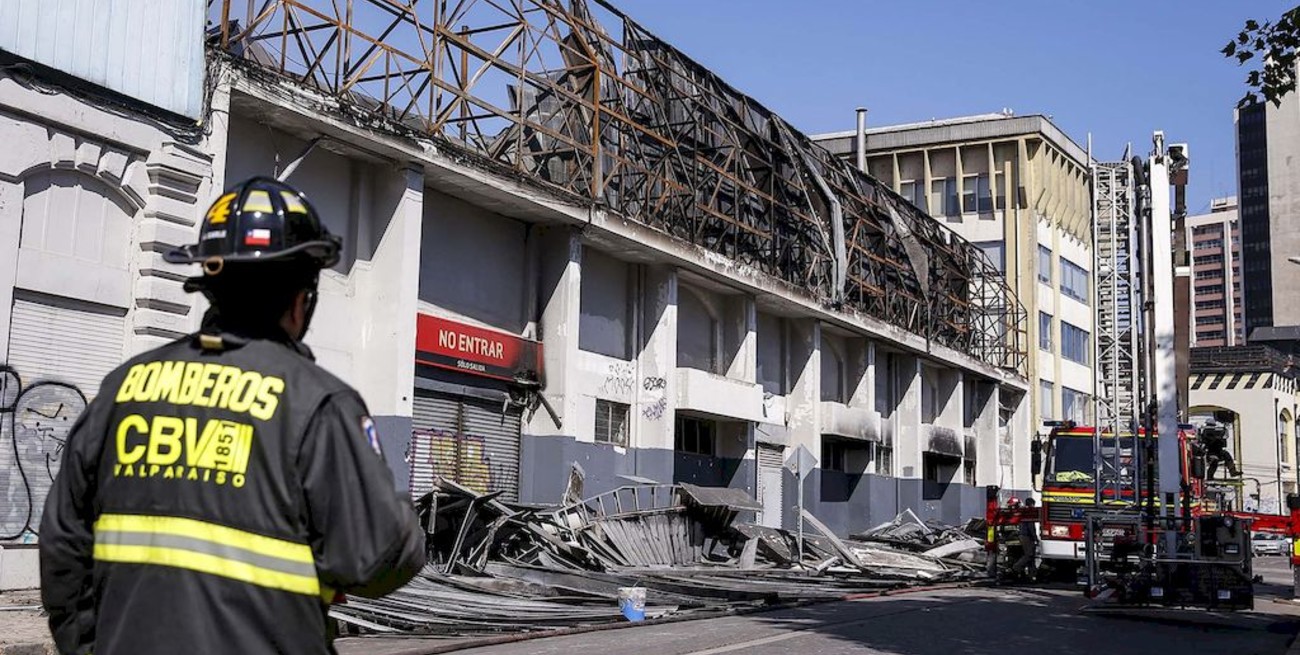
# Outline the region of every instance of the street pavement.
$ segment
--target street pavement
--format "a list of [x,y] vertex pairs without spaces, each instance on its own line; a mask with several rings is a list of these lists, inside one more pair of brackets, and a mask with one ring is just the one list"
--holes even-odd
[[1074,588],[973,588],[944,590],[807,607],[759,614],[589,633],[458,651],[464,655],[716,655],[731,653],[750,655],[802,654],[975,655],[1043,654],[1060,655],[1149,655],[1153,653],[1258,655],[1286,653],[1300,625],[1300,607],[1274,599],[1290,597],[1291,572],[1284,557],[1257,559],[1256,572],[1265,576],[1254,611],[1230,614],[1210,614],[1189,609],[1100,615],[1083,611],[1090,603]]

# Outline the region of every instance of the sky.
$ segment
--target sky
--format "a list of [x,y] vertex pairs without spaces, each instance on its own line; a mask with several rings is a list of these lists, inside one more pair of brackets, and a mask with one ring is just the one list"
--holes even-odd
[[1141,155],[1150,151],[1152,131],[1164,130],[1167,143],[1188,142],[1192,161],[1188,192],[1189,212],[1207,212],[1211,198],[1236,194],[1233,107],[1245,91],[1246,70],[1218,51],[1239,32],[1246,19],[1272,20],[1295,4],[1276,0],[986,0],[982,2],[918,0],[612,0],[631,18],[809,134],[853,129],[855,107],[868,107],[868,125],[879,126],[1012,109],[1017,115],[1045,114],[1083,147],[1092,133],[1094,155],[1101,160],[1118,160],[1129,142]]

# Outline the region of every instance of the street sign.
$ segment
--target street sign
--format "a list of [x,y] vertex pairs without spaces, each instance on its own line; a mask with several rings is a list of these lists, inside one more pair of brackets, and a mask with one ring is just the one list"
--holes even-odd
[[803,527],[804,517],[804,482],[809,473],[818,465],[818,460],[806,446],[800,444],[784,463],[784,467],[795,475],[798,481],[797,503],[798,511],[798,528],[797,532],[798,554],[795,561],[802,563],[804,550],[804,531]]
[[796,449],[786,460],[784,464],[785,468],[793,473],[801,481],[817,466],[818,460],[807,447],[801,444]]

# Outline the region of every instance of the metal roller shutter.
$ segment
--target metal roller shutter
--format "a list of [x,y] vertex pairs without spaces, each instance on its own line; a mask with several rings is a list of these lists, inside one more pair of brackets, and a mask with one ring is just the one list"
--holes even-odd
[[4,378],[3,404],[16,404],[9,415],[0,414],[0,538],[10,538],[27,530],[39,529],[45,498],[58,471],[66,436],[88,402],[98,391],[103,377],[122,362],[125,324],[123,315],[87,311],[67,299],[18,297],[12,307],[9,348],[3,360],[21,377],[21,387],[14,389],[13,378]]
[[441,476],[482,492],[503,491],[501,498],[505,500],[517,500],[519,474],[520,414],[516,411],[502,411],[501,405],[481,400],[438,393],[417,393],[414,404],[413,419],[414,430],[410,449],[411,489],[413,496],[418,497],[431,490],[433,477]]
[[125,315],[89,311],[60,303],[58,299],[36,299],[14,298],[7,363],[18,372],[25,385],[41,380],[54,380],[74,385],[90,399],[96,395],[103,377],[123,361],[123,345],[125,333]]
[[463,471],[474,476],[472,479],[485,481],[488,491],[504,490],[503,499],[516,501],[518,492],[520,436],[521,419],[518,411],[503,411],[502,404],[467,399],[463,404],[467,444],[470,464],[463,466]]
[[760,525],[776,528],[782,528],[783,478],[784,449],[782,447],[759,443],[757,449],[758,481],[758,500],[764,507],[759,517]]
[[413,406],[413,431],[410,449],[410,487],[413,498],[418,498],[432,490],[432,481],[435,475],[451,478],[455,478],[455,436],[459,431],[460,403],[450,396],[416,394]]

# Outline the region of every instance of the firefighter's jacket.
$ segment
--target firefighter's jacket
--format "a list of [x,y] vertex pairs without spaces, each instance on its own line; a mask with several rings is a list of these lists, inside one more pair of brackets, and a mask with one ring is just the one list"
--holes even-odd
[[59,652],[104,654],[331,653],[326,604],[339,593],[378,596],[405,584],[424,564],[423,535],[410,502],[397,493],[366,408],[356,392],[315,364],[304,346],[286,338],[252,339],[227,333],[189,336],[133,359],[110,374],[69,435],[62,466],[48,496],[40,529],[42,598]]

